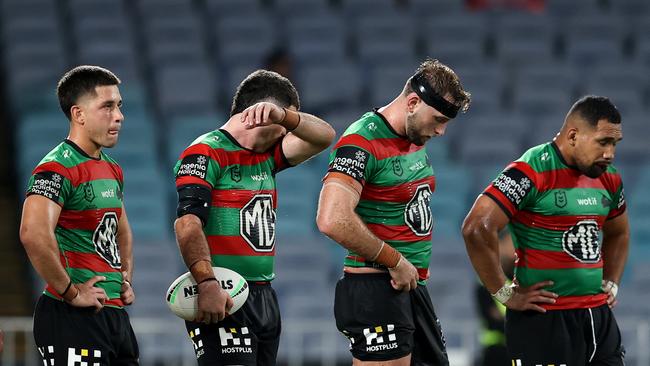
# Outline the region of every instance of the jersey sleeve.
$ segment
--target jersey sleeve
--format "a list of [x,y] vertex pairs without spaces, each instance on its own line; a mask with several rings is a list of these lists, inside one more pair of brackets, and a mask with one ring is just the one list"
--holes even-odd
[[40,195],[48,198],[63,207],[65,203],[70,197],[72,193],[72,183],[67,169],[57,162],[46,162],[36,167],[33,172],[29,180],[27,189],[26,196],[34,195]]
[[220,165],[218,161],[218,157],[210,146],[200,143],[188,147],[181,155],[174,168],[177,189],[182,186],[196,184],[205,186],[211,189],[216,186],[218,178],[220,174]]
[[376,158],[373,153],[373,149],[370,142],[357,135],[346,135],[339,141],[330,155],[328,173],[335,172],[344,174],[356,180],[363,185],[372,178],[376,165]]
[[534,173],[528,164],[521,162],[514,162],[506,167],[488,187],[482,193],[494,200],[511,219],[517,212],[525,207],[529,201],[533,199],[533,189],[535,188]]
[[613,199],[610,206],[610,210],[608,214],[607,219],[612,219],[624,213],[626,209],[626,203],[623,185],[619,179],[619,184],[616,190],[612,195]]
[[282,138],[270,149],[274,162],[275,166],[274,173],[277,173],[288,168],[294,167],[289,162],[284,153],[282,145],[283,145],[284,138]]
[[116,164],[115,166],[117,178],[120,190],[123,192],[124,188],[124,177],[122,168],[118,165]]

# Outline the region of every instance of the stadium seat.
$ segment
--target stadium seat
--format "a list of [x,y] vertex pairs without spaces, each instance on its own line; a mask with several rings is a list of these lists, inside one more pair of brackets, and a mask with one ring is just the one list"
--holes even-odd
[[328,0],[274,0],[274,9],[277,13],[276,17],[282,18],[289,13],[298,17],[304,17],[316,20],[324,14],[333,11]]
[[266,54],[275,46],[276,42],[277,27],[275,26],[274,22],[262,13],[252,13],[247,16],[247,21],[243,22],[238,19],[228,18],[223,19],[216,24],[213,28],[220,60],[226,66],[236,65],[243,60],[248,64],[255,64],[260,65]]
[[302,89],[301,96],[301,101],[305,110],[313,111],[317,113],[332,107],[336,106],[336,108],[355,106],[359,101],[361,89],[361,83],[360,76],[357,69],[354,64],[343,63],[324,66],[307,67],[303,68],[297,80]]
[[216,109],[217,92],[214,72],[205,64],[200,63],[194,64],[188,64],[183,65],[171,66],[163,66],[157,69],[155,74],[156,86],[156,94],[159,108],[165,117],[173,117],[180,114],[202,115],[214,113]]
[[354,33],[356,37],[355,44],[361,63],[367,65],[375,65],[394,62],[392,60],[402,58],[413,59],[415,55],[416,39],[414,26],[409,16],[405,14],[398,13],[384,16],[372,15],[365,15],[358,18],[355,22],[355,26]]
[[[342,18],[325,13],[314,19],[310,18],[297,18],[289,20],[287,26],[287,37],[291,54],[299,65],[306,64],[310,65],[322,63],[342,62],[346,57],[346,39],[345,28]],[[318,42],[313,41],[318,38]]]

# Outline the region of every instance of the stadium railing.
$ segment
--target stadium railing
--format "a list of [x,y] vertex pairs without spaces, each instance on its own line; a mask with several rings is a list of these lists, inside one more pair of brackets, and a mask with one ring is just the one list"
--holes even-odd
[[[278,364],[291,366],[314,365],[332,366],[350,363],[349,355],[342,357],[337,347],[341,347],[340,334],[324,331],[332,326],[328,322],[314,321],[297,324],[284,328]],[[40,364],[38,353],[33,341],[32,330],[32,317],[0,317],[0,328],[5,333],[4,350],[0,356],[0,364],[5,366],[32,365]],[[646,346],[650,343],[650,320],[619,316],[619,325],[623,334],[628,337],[623,342],[634,357],[625,361],[628,366],[650,366],[650,348]],[[476,351],[477,326],[474,321],[449,321],[445,331],[447,338],[459,340],[458,344],[448,349],[451,364],[458,366],[470,366]],[[195,359],[189,343],[178,344],[177,357],[169,357],[169,353],[163,358],[157,358],[151,354],[141,354],[141,365],[172,365],[177,366],[196,365]],[[133,318],[132,322],[135,332],[142,343],[158,336],[164,336],[170,333],[170,325],[155,318]],[[320,335],[319,355],[315,359],[313,353],[306,355],[303,341],[311,334]]]

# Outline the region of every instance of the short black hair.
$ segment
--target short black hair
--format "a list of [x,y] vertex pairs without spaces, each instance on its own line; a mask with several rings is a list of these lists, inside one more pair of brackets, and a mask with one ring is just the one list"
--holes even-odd
[[621,124],[621,115],[617,108],[611,101],[609,98],[602,96],[588,95],[582,97],[574,103],[569,112],[569,115],[577,113],[584,120],[594,127],[598,125],[598,121],[604,119],[613,124]]
[[65,73],[58,83],[56,92],[59,102],[60,107],[68,119],[71,120],[71,107],[77,103],[79,98],[87,94],[96,95],[95,87],[99,86],[118,85],[122,82],[115,74],[108,70],[98,66],[83,65],[76,67]]
[[290,106],[294,106],[299,110],[300,104],[298,92],[291,82],[286,78],[275,72],[264,70],[256,70],[245,78],[238,87],[232,103],[230,116],[232,116],[245,110],[246,108],[266,99],[273,99],[280,106],[286,108]]

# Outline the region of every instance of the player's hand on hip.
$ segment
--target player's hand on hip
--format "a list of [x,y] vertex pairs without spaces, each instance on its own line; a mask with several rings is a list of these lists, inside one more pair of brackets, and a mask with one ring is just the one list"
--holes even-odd
[[78,291],[77,295],[72,299],[67,302],[71,305],[77,307],[95,307],[96,311],[98,311],[102,309],[108,297],[104,289],[94,286],[97,282],[106,280],[105,276],[95,276],[83,283],[73,285]]
[[537,312],[545,313],[546,309],[537,304],[554,304],[558,296],[557,294],[543,289],[543,288],[554,285],[552,281],[542,281],[527,287],[516,286],[512,296],[505,304],[508,308],[521,311],[528,310],[539,311]]
[[613,281],[609,280],[602,280],[602,284],[601,289],[608,295],[607,299],[607,303],[610,309],[612,309],[616,306],[617,302],[618,285]]
[[122,301],[125,305],[130,305],[134,302],[135,298],[135,294],[130,282],[126,278],[126,272],[122,272],[123,277],[123,281],[120,292],[120,297]]
[[257,127],[271,125],[282,121],[285,117],[285,110],[282,108],[272,103],[266,102],[259,102],[245,109],[241,115],[241,121],[244,125],[246,129],[251,129]]
[[233,300],[226,291],[222,289],[218,281],[208,281],[200,284],[198,289],[199,293],[198,298],[198,313],[195,321],[208,324],[212,323],[216,323],[224,319],[233,304]]
[[391,276],[391,284],[394,289],[401,291],[409,291],[415,289],[417,286],[417,281],[419,278],[417,270],[405,257],[401,256],[400,260],[395,267],[389,268],[389,272]]

